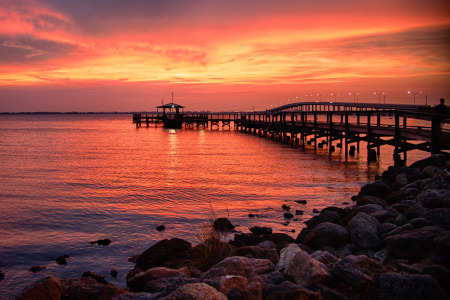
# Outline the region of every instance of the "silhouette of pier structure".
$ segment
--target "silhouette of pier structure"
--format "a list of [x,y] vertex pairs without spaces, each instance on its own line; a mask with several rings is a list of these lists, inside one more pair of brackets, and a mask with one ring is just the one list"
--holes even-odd
[[[432,108],[423,106],[358,103],[328,102],[301,102],[286,105],[262,112],[222,112],[218,113],[206,112],[189,112],[178,114],[177,118],[181,120],[185,129],[191,129],[232,130],[249,133],[304,147],[312,147],[316,149],[326,147],[330,155],[338,148],[344,148],[346,159],[360,149],[360,143],[364,142],[367,149],[367,161],[375,161],[380,154],[380,147],[384,145],[390,145],[394,147],[393,158],[396,164],[401,164],[406,160],[408,151],[416,149],[433,153],[442,153],[450,150],[450,116],[436,114]],[[138,128],[144,124],[162,124],[164,116],[160,113],[133,114],[133,121]]]

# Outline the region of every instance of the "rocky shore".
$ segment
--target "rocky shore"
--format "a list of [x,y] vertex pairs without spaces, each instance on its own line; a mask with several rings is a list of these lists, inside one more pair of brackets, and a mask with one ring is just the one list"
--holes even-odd
[[[62,279],[52,276],[47,276],[23,291],[16,299],[109,299],[124,300],[149,299],[371,299],[450,299],[450,164],[445,155],[433,155],[408,167],[392,167],[374,182],[363,186],[358,195],[353,197],[354,205],[346,208],[328,207],[306,222],[306,226],[295,239],[285,234],[272,232],[271,228],[257,227],[251,228],[251,233],[236,234],[233,240],[227,243],[221,241],[218,229],[205,233],[203,243],[195,246],[184,240],[176,238],[162,240],[134,258],[137,265],[128,273],[126,290],[107,283],[103,276],[88,272],[78,279]],[[233,226],[224,220],[216,223],[216,228],[229,230]]]

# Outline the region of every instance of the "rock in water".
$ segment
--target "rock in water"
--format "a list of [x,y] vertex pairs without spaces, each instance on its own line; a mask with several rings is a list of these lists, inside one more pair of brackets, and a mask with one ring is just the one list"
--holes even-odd
[[248,229],[253,233],[257,235],[271,234],[272,232],[272,228],[266,227],[256,226],[254,226]]
[[216,230],[226,231],[230,231],[234,229],[235,228],[230,221],[226,218],[219,218],[215,220],[213,225]]
[[66,259],[70,257],[70,256],[65,254],[63,255],[62,255],[55,259],[55,261],[58,263],[56,264],[63,265],[67,263]]
[[49,275],[45,276],[45,277],[38,281],[32,286],[24,290],[20,295],[16,297],[16,300],[27,300],[31,299],[38,300],[60,300],[63,294],[63,287],[60,278]]
[[106,246],[110,244],[113,241],[109,239],[99,239],[97,242],[98,245]]
[[180,254],[191,248],[191,243],[181,239],[175,238],[170,239],[165,239],[157,243],[148,249],[140,255],[136,262],[137,266],[143,270],[158,266],[162,266],[166,262],[172,260]]
[[165,230],[165,226],[161,225],[155,228],[157,229],[155,230],[160,231],[164,231]]
[[37,272],[41,271],[45,269],[46,269],[46,267],[40,266],[34,266],[30,268],[29,271],[34,273]]

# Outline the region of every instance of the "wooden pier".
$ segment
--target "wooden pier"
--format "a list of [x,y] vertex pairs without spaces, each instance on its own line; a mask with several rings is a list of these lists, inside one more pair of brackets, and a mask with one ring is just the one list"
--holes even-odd
[[[229,130],[233,128],[238,131],[250,133],[298,145],[302,147],[327,148],[330,155],[338,148],[344,148],[346,159],[360,149],[360,141],[366,142],[368,161],[375,161],[380,154],[380,147],[384,145],[390,145],[394,147],[393,157],[396,164],[402,164],[406,159],[408,151],[416,149],[433,153],[441,153],[450,151],[450,115],[441,115],[435,114],[433,108],[408,105],[393,105],[356,103],[322,102],[303,102],[285,105],[263,112],[226,112],[218,113],[204,112],[200,113],[190,112],[177,115],[183,120],[184,129],[194,129]],[[161,113],[133,114],[133,121],[137,127],[153,124],[158,125],[162,122],[163,117]]]

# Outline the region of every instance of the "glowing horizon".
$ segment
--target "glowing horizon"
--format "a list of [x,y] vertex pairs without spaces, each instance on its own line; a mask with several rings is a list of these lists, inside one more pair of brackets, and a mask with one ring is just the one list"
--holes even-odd
[[0,111],[114,111],[145,110],[158,104],[161,98],[168,98],[172,90],[183,104],[189,108],[215,110],[260,107],[302,95],[327,94],[330,98],[339,93],[346,102],[353,99],[349,92],[358,93],[361,100],[368,102],[379,101],[372,93],[384,91],[391,101],[400,102],[412,101],[409,90],[422,91],[428,98],[428,104],[435,104],[440,97],[450,97],[450,5],[445,1],[435,0],[430,3],[403,0],[385,1],[347,1],[345,6],[328,0],[317,3],[285,1],[244,1],[240,3],[221,1],[201,1],[161,3],[157,1],[109,1],[107,5],[88,0],[69,3],[53,0],[1,0],[0,17]]

